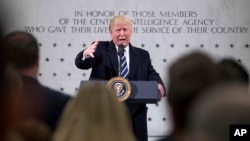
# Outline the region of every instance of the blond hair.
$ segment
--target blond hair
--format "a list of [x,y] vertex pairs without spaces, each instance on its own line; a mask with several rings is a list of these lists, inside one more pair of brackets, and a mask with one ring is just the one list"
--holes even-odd
[[130,16],[124,15],[118,15],[120,16],[115,16],[115,17],[111,19],[109,26],[109,31],[111,32],[112,31],[112,27],[117,24],[128,23],[130,26],[132,31],[132,22],[130,18],[128,17]]
[[67,106],[61,118],[61,120],[55,133],[53,137],[53,141],[115,141],[135,141],[131,126],[128,116],[128,112],[124,104],[119,102],[118,101],[113,90],[103,85],[94,83],[85,84],[79,91],[75,99],[72,99]]

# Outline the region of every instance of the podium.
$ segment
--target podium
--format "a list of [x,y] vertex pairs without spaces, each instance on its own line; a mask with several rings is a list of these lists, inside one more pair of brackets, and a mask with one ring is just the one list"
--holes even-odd
[[[139,103],[146,103],[150,104],[157,103],[160,99],[160,93],[157,86],[157,81],[129,81],[131,85],[131,93],[126,102]],[[80,84],[80,87],[84,85],[84,84],[88,82],[89,81],[84,81],[82,80]],[[101,83],[105,85],[107,81],[95,81],[95,82]]]

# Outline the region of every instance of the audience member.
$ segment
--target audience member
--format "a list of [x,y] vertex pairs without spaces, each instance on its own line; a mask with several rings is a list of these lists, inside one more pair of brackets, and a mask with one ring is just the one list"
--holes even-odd
[[197,102],[193,104],[189,117],[187,130],[188,138],[185,140],[194,141],[229,141],[230,133],[230,125],[249,125],[250,121],[250,97],[248,89],[248,86],[241,83],[230,83],[232,84],[227,83],[227,84],[217,87],[206,92],[201,96]]
[[170,106],[173,123],[173,129],[172,133],[165,138],[159,141],[181,141],[184,136],[184,131],[186,127],[187,123],[187,116],[190,106],[204,90],[217,84],[220,79],[219,75],[218,70],[214,61],[207,55],[203,53],[199,52],[193,52],[183,56],[172,64],[169,69],[169,77],[168,98],[167,98],[169,106]]
[[33,118],[41,120],[48,124],[52,130],[55,128],[57,121],[60,116],[63,109],[65,105],[70,98],[70,96],[63,94],[59,92],[46,87],[40,84],[37,78],[39,67],[39,49],[37,41],[33,35],[20,31],[16,31],[5,36],[2,41],[3,48],[2,50],[5,58],[18,72],[21,76],[22,84],[22,95],[18,98],[15,118],[18,120],[28,118]]
[[[0,45],[0,140],[3,141],[5,138],[6,132],[8,125],[9,121],[7,120],[10,118],[8,114],[7,114],[8,109],[7,109],[9,105],[8,104],[8,99],[7,94],[5,94],[6,89],[5,84],[6,86],[6,77],[5,73],[7,68],[7,62],[6,64],[5,60],[3,56],[3,53],[1,43]],[[1,20],[2,18],[0,16],[0,39],[2,39],[2,20]]]
[[[0,44],[0,139],[1,141],[5,141],[7,133],[13,121],[13,115],[15,107],[16,98],[20,95],[21,91],[21,82],[19,74],[9,65],[5,57],[3,49],[2,44]],[[1,32],[3,31],[1,23],[2,23],[1,19],[2,19],[0,16],[0,40],[2,40],[3,33]]]
[[245,67],[234,59],[232,58],[225,58],[218,62],[218,66],[221,72],[221,77],[222,75],[223,80],[225,80],[225,82],[235,82],[235,81],[244,83],[249,84],[249,76],[248,72]]
[[49,127],[42,121],[34,119],[25,119],[23,120],[17,121],[14,123],[12,125],[8,133],[6,141],[50,141],[52,133]]
[[17,72],[5,62],[2,59],[1,62],[1,67],[2,67],[0,71],[1,71],[0,90],[1,90],[0,97],[0,140],[3,141],[4,141],[8,131],[13,121],[13,116],[15,111],[16,105],[16,101],[19,96],[20,96],[21,92],[21,81],[19,76]]
[[118,102],[118,101],[113,90],[104,85],[99,84],[95,83],[84,84],[80,89],[76,97],[69,102],[62,116],[59,124],[52,139],[55,141],[136,141],[132,129],[132,124],[129,119],[128,111],[124,103]]

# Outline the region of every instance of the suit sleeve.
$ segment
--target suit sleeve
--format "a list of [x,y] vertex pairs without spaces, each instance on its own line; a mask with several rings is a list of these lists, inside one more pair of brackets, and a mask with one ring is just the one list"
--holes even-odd
[[82,51],[78,53],[75,59],[75,64],[77,68],[82,69],[88,69],[92,67],[94,63],[94,59],[90,57],[85,59],[86,60],[81,59],[83,58],[83,51],[85,50],[82,50]]
[[164,84],[159,74],[154,68],[151,63],[150,56],[148,52],[146,52],[147,57],[148,59],[147,58],[148,62],[148,80],[152,80],[157,81],[157,82],[162,84],[164,87]]
[[[105,48],[108,46],[109,42],[110,41],[99,41],[98,45],[97,46],[96,50],[94,53],[93,52],[94,58],[90,57],[83,60],[83,54],[84,50],[83,50],[77,54],[76,58],[75,59],[75,64],[77,68],[82,69],[88,69],[92,68],[96,66],[101,62],[102,58],[102,52],[104,52]],[[94,43],[93,41],[92,44]]]

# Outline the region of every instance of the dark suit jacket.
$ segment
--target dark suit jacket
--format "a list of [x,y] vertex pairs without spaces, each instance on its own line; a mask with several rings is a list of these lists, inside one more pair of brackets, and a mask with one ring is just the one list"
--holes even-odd
[[30,77],[26,76],[22,76],[23,88],[21,97],[18,100],[17,110],[16,117],[18,119],[34,118],[37,119],[44,121],[52,130],[52,132],[55,128],[58,120],[66,104],[71,97],[62,93],[43,86],[39,83],[37,79]]
[[[92,68],[92,71],[90,75],[90,80],[109,80],[114,77],[118,76],[118,58],[117,51],[113,42],[114,41],[99,41],[98,45],[94,54],[95,58],[86,58],[83,62],[83,50],[76,56],[75,63],[78,68],[83,69],[87,69]],[[148,81],[146,80],[156,81],[163,84],[163,83],[159,75],[155,70],[151,64],[150,56],[148,52],[142,49],[135,47],[130,44],[129,47],[129,53],[130,57],[129,70],[128,80],[137,81]],[[146,115],[147,111],[146,104],[131,103],[127,103],[131,116],[135,133],[138,139],[142,141],[147,141],[147,132]]]

